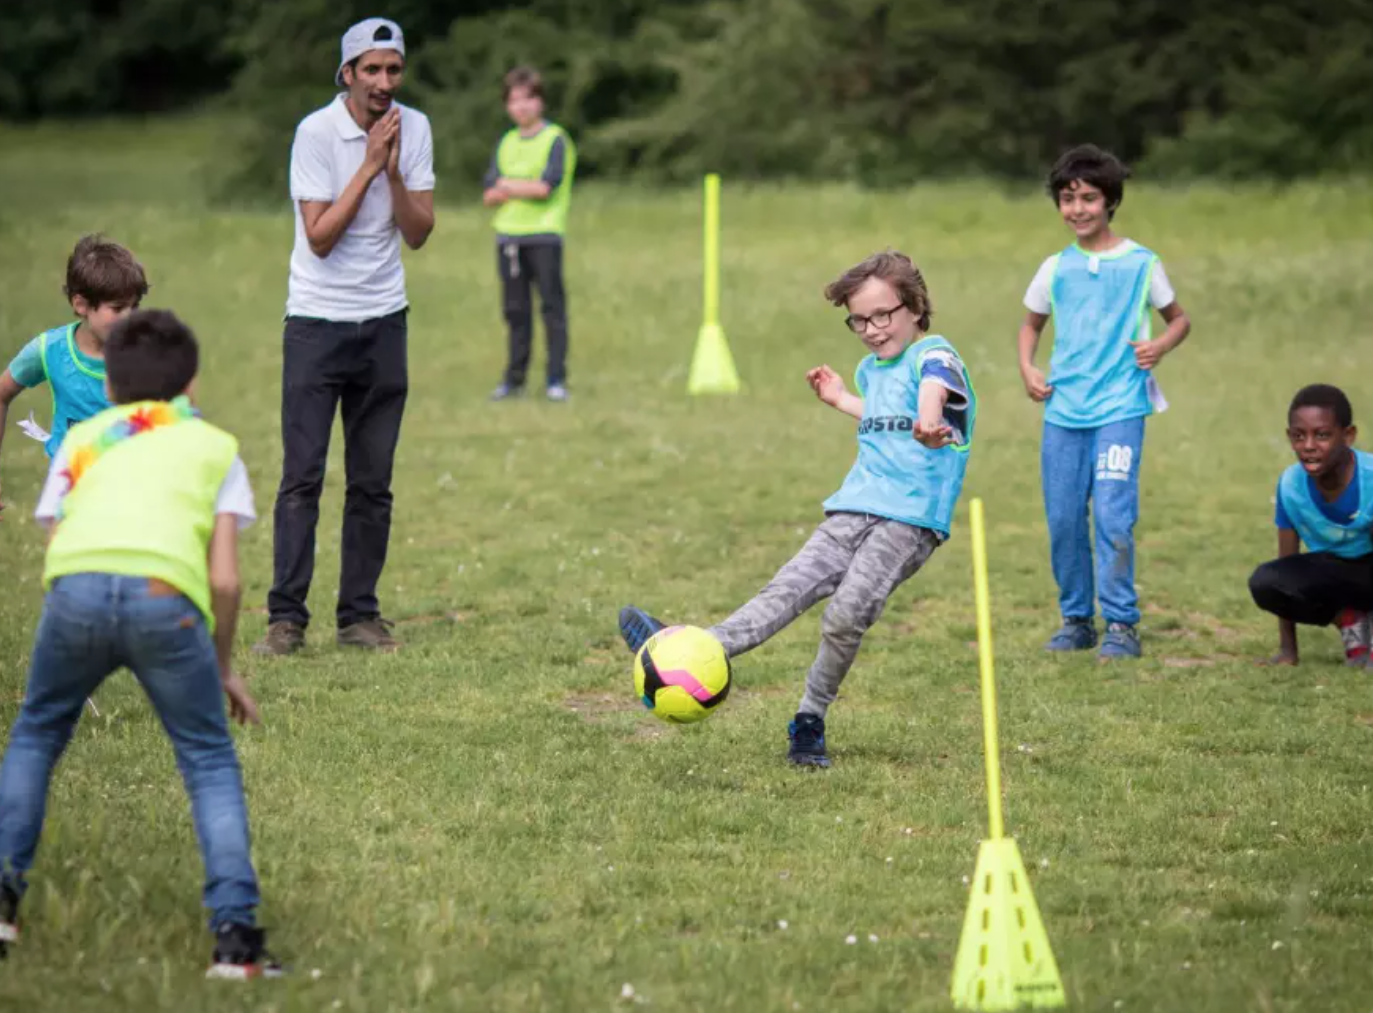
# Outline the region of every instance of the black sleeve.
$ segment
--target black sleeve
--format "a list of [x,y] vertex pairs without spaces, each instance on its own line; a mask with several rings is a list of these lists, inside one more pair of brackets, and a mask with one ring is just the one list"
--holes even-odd
[[547,184],[551,190],[555,190],[562,182],[565,170],[566,144],[564,137],[560,136],[553,141],[545,167],[540,180]]
[[499,177],[499,169],[498,165],[497,154],[493,152],[489,165],[484,177],[483,189],[489,189],[494,186]]

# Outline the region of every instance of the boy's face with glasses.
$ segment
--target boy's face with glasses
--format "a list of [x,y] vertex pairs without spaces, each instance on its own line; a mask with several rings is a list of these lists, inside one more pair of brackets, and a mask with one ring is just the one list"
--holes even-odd
[[879,359],[890,359],[897,357],[920,336],[916,316],[903,302],[894,287],[880,278],[870,276],[854,293],[847,302],[848,315],[845,323]]

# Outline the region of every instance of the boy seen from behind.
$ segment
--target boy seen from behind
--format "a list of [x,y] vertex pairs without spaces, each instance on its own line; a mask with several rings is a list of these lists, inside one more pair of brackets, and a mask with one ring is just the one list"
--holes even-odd
[[51,776],[75,729],[85,701],[113,671],[127,666],[142,686],[169,737],[188,794],[205,870],[204,900],[216,940],[209,976],[240,979],[281,970],[264,950],[264,933],[254,926],[260,891],[250,857],[248,821],[240,770],[224,709],[239,722],[258,722],[256,704],[230,663],[240,597],[236,547],[238,530],[256,518],[251,491],[235,438],[201,419],[190,400],[198,365],[198,348],[190,330],[166,311],[139,311],[116,325],[105,343],[106,373],[113,406],[71,429],[57,452],[35,515],[51,530],[44,575],[47,595],[33,650],[27,689],[0,768],[0,947],[18,941],[17,913],[40,837]]

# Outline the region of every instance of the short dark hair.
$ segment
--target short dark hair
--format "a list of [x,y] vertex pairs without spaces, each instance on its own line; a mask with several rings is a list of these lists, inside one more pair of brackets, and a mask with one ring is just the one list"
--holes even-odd
[[105,367],[112,400],[121,404],[147,400],[168,401],[183,393],[188,387],[198,371],[198,344],[191,330],[170,311],[149,309],[133,312],[115,325],[105,344]]
[[147,294],[149,287],[144,269],[128,249],[97,234],[82,236],[76,245],[67,263],[64,292],[69,300],[78,295],[94,306],[114,302],[138,302]]
[[1092,144],[1083,144],[1068,150],[1059,158],[1050,171],[1046,188],[1055,205],[1059,204],[1061,194],[1075,181],[1085,182],[1100,190],[1106,199],[1109,221],[1123,201],[1124,183],[1131,176],[1128,167],[1114,155]]
[[824,289],[825,298],[836,306],[846,306],[850,298],[869,278],[876,277],[890,284],[897,292],[903,303],[918,319],[918,326],[922,332],[928,332],[933,309],[929,293],[921,272],[908,256],[893,250],[888,250],[872,255],[846,272]]
[[527,66],[517,66],[509,71],[503,78],[503,98],[508,100],[512,91],[518,87],[526,88],[533,97],[544,99],[543,82],[541,74],[534,68]]
[[1309,407],[1323,408],[1331,411],[1339,428],[1347,428],[1353,425],[1353,415],[1352,406],[1347,396],[1340,388],[1327,384],[1311,384],[1300,389],[1293,398],[1288,411],[1289,418],[1299,409]]

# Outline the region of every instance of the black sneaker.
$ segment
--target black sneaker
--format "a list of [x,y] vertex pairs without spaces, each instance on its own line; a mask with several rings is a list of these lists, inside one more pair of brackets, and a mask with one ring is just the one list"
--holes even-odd
[[0,884],[0,960],[6,956],[8,946],[18,942],[19,936],[18,916],[19,896],[8,884]]
[[831,764],[825,750],[824,719],[812,714],[798,713],[789,725],[788,734],[790,742],[788,761],[797,766],[828,768]]
[[259,977],[270,978],[282,977],[286,970],[265,948],[265,930],[240,924],[226,924],[217,930],[211,965],[206,974],[209,979],[244,981]]
[[665,624],[641,609],[634,606],[625,606],[619,613],[619,630],[624,641],[631,652],[636,655],[649,638],[664,628]]

